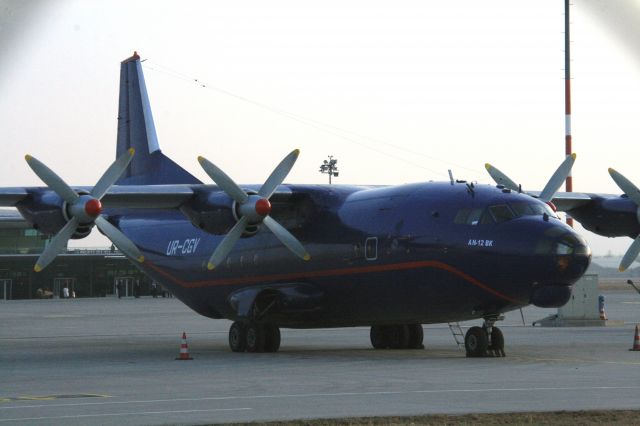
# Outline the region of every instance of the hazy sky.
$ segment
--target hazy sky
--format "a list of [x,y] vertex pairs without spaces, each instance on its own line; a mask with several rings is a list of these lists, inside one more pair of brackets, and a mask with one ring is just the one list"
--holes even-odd
[[[458,178],[490,183],[483,163],[492,162],[526,189],[540,190],[564,156],[563,1],[343,1],[312,2],[288,1],[209,1],[205,2],[77,1],[40,2],[26,15],[12,2],[0,2],[3,11],[0,74],[0,124],[5,164],[0,170],[0,186],[41,185],[22,159],[27,152],[42,160],[72,184],[93,184],[114,158],[120,61],[137,51],[148,60],[143,64],[160,144],[165,153],[207,183],[195,158],[203,154],[240,183],[261,183],[285,154],[297,147],[303,151],[287,182],[324,183],[317,167],[328,154],[339,158],[340,176],[335,183],[388,184],[447,179],[447,168]],[[574,191],[620,193],[606,171],[612,166],[640,185],[639,157],[640,111],[640,34],[636,27],[640,1],[572,0],[573,136],[578,159],[574,168]],[[632,240],[599,238],[586,234],[596,254],[622,253]],[[95,237],[76,243],[93,246]]]

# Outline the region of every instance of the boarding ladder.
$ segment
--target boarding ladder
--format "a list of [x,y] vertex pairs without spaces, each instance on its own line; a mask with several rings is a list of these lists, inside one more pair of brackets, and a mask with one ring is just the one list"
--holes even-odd
[[464,338],[464,334],[459,324],[459,322],[453,322],[455,323],[450,322],[448,325],[454,339],[457,345],[459,350],[460,350],[464,349],[464,345],[465,343]]

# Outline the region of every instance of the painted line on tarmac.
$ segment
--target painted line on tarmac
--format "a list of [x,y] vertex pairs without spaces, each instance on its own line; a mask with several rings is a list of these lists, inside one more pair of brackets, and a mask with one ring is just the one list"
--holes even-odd
[[640,365],[640,361],[614,361],[600,360],[573,358],[541,358],[522,356],[510,356],[510,360],[516,358],[524,361],[545,362],[555,362],[584,363],[599,364],[622,365],[627,365],[636,366]]
[[[175,337],[175,333],[148,333],[143,332],[139,333],[115,334],[85,334],[69,335],[23,336],[4,336],[0,337],[0,341],[9,340],[17,340],[22,341],[26,340],[47,339],[58,339],[65,338],[78,339],[101,338],[108,338],[145,337]],[[189,332],[189,335],[202,335],[223,334],[227,334],[229,331],[224,331]]]
[[29,421],[46,420],[73,419],[107,417],[127,416],[138,415],[148,415],[171,414],[189,414],[203,412],[218,412],[241,411],[245,411],[252,410],[252,408],[244,407],[242,408],[211,409],[183,410],[157,411],[139,412],[114,413],[94,414],[65,415],[63,416],[49,416],[22,418],[4,419],[0,419],[0,423],[5,422]]
[[278,399],[295,398],[299,399],[325,397],[329,398],[340,397],[358,397],[369,396],[402,395],[464,393],[509,392],[534,392],[567,391],[640,391],[640,386],[577,386],[575,387],[542,387],[520,388],[488,388],[466,389],[439,389],[399,391],[344,392],[330,393],[288,394],[264,395],[251,395],[187,398],[117,401],[55,404],[20,405],[0,407],[0,411],[12,409],[69,407],[92,406],[102,406],[168,403],[185,402],[222,401],[245,400]]
[[30,396],[4,397],[0,397],[0,403],[19,401],[43,401],[65,399],[71,399],[94,398],[112,398],[108,395],[92,394],[61,394],[59,395],[52,395]]

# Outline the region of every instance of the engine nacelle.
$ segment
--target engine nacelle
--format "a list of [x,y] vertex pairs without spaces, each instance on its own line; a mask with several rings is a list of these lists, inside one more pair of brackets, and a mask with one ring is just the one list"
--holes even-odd
[[[69,220],[69,216],[65,210],[67,206],[65,202],[56,194],[52,191],[47,190],[43,192],[35,192],[30,194],[30,196],[19,202],[16,207],[20,213],[33,228],[47,235],[53,235],[60,231],[66,224]],[[93,222],[89,224],[81,224],[71,238],[74,239],[80,239],[89,235],[93,226]]]
[[626,196],[614,198],[605,198],[597,196],[593,196],[593,201],[585,205],[573,209],[568,212],[574,218],[579,221],[584,228],[599,235],[611,237],[627,236],[634,239],[640,232],[640,210],[636,204]]
[[220,235],[226,234],[236,224],[237,220],[233,213],[234,201],[225,193],[217,190],[214,192],[204,190],[200,192],[189,202],[180,207],[181,212],[197,227],[211,234]]

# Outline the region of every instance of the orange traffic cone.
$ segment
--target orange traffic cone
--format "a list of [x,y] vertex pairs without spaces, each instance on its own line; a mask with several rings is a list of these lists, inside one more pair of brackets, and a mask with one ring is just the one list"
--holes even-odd
[[186,333],[183,331],[182,339],[181,344],[179,356],[174,359],[179,360],[193,360],[193,358],[189,356],[189,351],[187,342]]
[[600,320],[607,320],[607,317],[603,306],[600,310],[599,315],[600,313]]
[[601,295],[600,295],[598,299],[599,303],[599,316],[600,320],[604,320],[605,322],[607,319],[607,317],[605,311],[605,296]]
[[629,350],[632,351],[640,351],[640,338],[638,325],[636,325],[635,329],[635,333],[633,347]]

